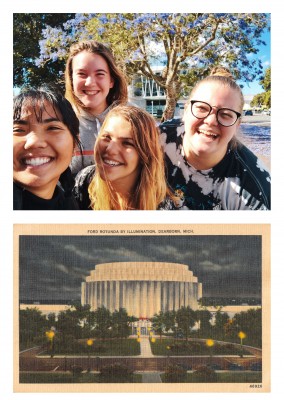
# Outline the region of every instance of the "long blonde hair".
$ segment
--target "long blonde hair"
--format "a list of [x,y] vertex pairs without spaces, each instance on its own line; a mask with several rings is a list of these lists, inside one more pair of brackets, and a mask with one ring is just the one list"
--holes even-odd
[[91,202],[91,207],[95,210],[135,209],[138,210],[156,210],[158,206],[165,198],[170,193],[167,185],[165,176],[163,154],[159,140],[159,130],[153,117],[141,108],[134,106],[127,105],[116,107],[109,112],[101,128],[94,151],[96,165],[102,162],[98,143],[106,125],[111,117],[116,116],[120,116],[130,123],[132,131],[134,144],[140,158],[141,170],[134,191],[131,195],[131,199],[123,205],[119,204],[116,196],[110,182],[102,179],[97,168],[89,188],[89,195]]
[[70,48],[69,56],[66,64],[65,73],[65,96],[72,105],[77,113],[82,109],[87,109],[81,101],[77,97],[74,92],[72,75],[73,71],[73,58],[82,51],[86,51],[93,54],[97,54],[104,58],[109,68],[111,77],[112,77],[114,84],[110,90],[106,99],[108,106],[115,102],[117,104],[122,104],[127,102],[128,96],[126,79],[121,71],[117,67],[112,53],[108,47],[101,43],[93,40],[86,40],[73,44]]

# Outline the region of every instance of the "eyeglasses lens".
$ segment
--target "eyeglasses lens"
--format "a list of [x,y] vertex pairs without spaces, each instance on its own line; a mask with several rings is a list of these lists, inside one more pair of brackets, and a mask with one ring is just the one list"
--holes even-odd
[[[230,109],[222,108],[217,111],[217,119],[220,124],[224,126],[229,126],[233,125],[236,121],[238,117],[236,113]],[[209,115],[212,109],[208,104],[201,102],[194,102],[192,105],[192,114],[197,118],[201,118],[199,119],[205,118]]]

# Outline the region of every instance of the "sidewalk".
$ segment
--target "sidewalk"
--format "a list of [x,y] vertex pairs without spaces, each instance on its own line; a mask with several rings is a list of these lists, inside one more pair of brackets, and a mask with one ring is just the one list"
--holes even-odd
[[141,337],[140,340],[140,351],[141,353],[139,357],[154,357],[154,355],[152,353],[150,344],[148,335],[147,337]]
[[159,372],[143,372],[142,375],[142,383],[162,383],[161,377]]

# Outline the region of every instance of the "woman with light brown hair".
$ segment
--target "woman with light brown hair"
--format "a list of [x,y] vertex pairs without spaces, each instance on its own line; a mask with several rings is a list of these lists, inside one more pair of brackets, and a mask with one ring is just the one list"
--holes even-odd
[[74,175],[86,166],[93,164],[93,149],[100,127],[103,122],[106,115],[113,107],[127,102],[127,83],[125,77],[116,65],[115,60],[111,51],[108,47],[101,43],[91,40],[87,40],[72,44],[66,66],[65,75],[66,92],[65,96],[72,105],[80,122],[80,139],[83,149],[83,158],[80,152],[75,152],[71,165],[71,170]]
[[182,208],[178,199],[171,194],[167,186],[164,170],[163,153],[159,141],[159,132],[155,121],[151,115],[139,107],[127,105],[116,107],[109,112],[102,126],[94,148],[95,166],[87,167],[77,175],[74,193],[81,209],[106,210],[141,210],[174,209]]

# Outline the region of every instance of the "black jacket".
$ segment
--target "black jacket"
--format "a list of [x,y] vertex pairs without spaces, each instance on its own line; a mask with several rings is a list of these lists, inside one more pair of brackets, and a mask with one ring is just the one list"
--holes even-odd
[[78,210],[79,208],[76,201],[72,195],[66,195],[62,189],[57,185],[53,197],[49,200],[43,199],[22,188],[18,184],[14,183],[13,186],[13,209],[16,210]]

